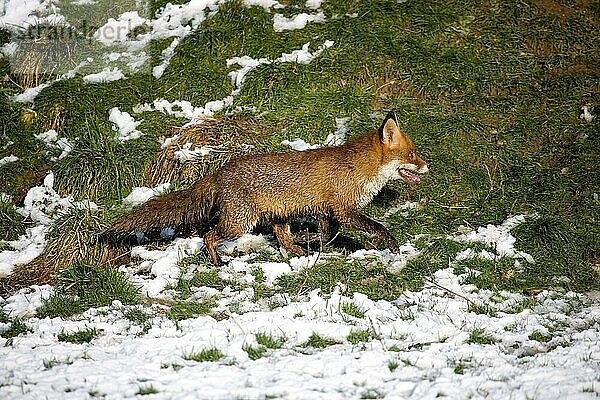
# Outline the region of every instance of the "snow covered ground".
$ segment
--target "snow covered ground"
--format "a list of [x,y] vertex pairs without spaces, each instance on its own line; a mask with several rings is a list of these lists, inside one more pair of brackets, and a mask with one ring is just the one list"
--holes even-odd
[[[25,288],[3,302],[2,310],[11,317],[21,317],[31,331],[10,339],[0,339],[0,399],[134,398],[145,392],[149,398],[232,399],[295,398],[299,399],[396,398],[419,399],[446,397],[457,399],[575,399],[596,398],[600,392],[600,303],[598,297],[566,292],[544,291],[533,298],[520,294],[479,289],[463,281],[473,270],[457,276],[452,267],[437,271],[420,292],[407,291],[394,301],[374,301],[359,293],[347,293],[341,284],[329,295],[316,290],[303,297],[280,293],[266,299],[253,300],[254,290],[243,285],[253,281],[257,266],[263,270],[267,286],[275,284],[277,276],[297,273],[333,255],[303,257],[275,262],[252,262],[253,252],[276,254],[273,238],[248,234],[221,247],[223,252],[243,251],[243,255],[224,257],[228,264],[218,271],[220,277],[240,284],[244,289],[193,287],[191,301],[215,300],[214,314],[228,317],[202,316],[175,322],[164,315],[168,308],[158,303],[147,306],[125,306],[116,300],[111,306],[93,309],[71,318],[36,318],[35,311],[55,290],[50,286]],[[198,267],[194,263],[181,270],[176,261],[202,249],[202,238],[176,239],[165,251],[135,248],[133,253],[144,261],[134,266],[120,267],[148,297],[169,301],[175,292],[167,287],[182,275],[191,277]],[[505,257],[528,260],[529,254],[515,251],[510,230],[526,218],[517,215],[498,226],[491,225],[448,238],[460,242],[489,244]],[[375,250],[361,250],[349,255],[347,259],[371,257],[396,270],[420,252],[407,241],[398,254]],[[61,341],[58,335],[95,328],[97,335],[90,343],[78,344]],[[248,348],[260,348],[256,335],[267,335],[281,342],[280,348],[266,349],[260,358],[251,357]],[[193,354],[216,348],[224,355],[218,361],[193,361]],[[151,315],[145,327],[126,316],[134,308]],[[306,345],[313,334],[336,341],[332,345],[322,348]],[[490,256],[486,253],[460,252],[455,259]],[[470,304],[489,306],[490,312],[481,314],[471,311]],[[398,212],[409,212],[413,204],[409,203]],[[532,300],[534,307],[521,307]],[[11,324],[0,324],[1,332]],[[357,312],[347,311],[350,303]]]
[[[150,388],[154,393],[147,398],[232,399],[296,398],[301,399],[393,398],[423,399],[441,397],[460,399],[484,398],[497,399],[574,399],[595,398],[600,392],[599,302],[579,294],[546,292],[537,295],[534,308],[511,313],[524,299],[523,295],[505,292],[495,293],[461,284],[462,278],[450,268],[436,272],[432,278],[435,282],[474,301],[494,305],[499,311],[492,315],[471,313],[465,300],[433,285],[418,292],[407,292],[394,301],[373,301],[358,293],[341,294],[341,289],[327,296],[315,291],[300,299],[278,294],[269,302],[252,302],[252,289],[237,292],[228,287],[221,292],[206,288],[195,288],[196,296],[219,295],[218,308],[246,310],[221,320],[205,316],[180,321],[178,326],[161,313],[162,306],[145,307],[153,315],[148,331],[123,316],[130,308],[116,302],[111,306],[90,310],[72,319],[25,319],[32,332],[8,340],[0,339],[0,399],[32,399],[131,398]],[[4,310],[14,315],[30,313],[53,289],[46,286],[23,290],[7,300]],[[262,357],[252,360],[246,350],[247,346],[258,347],[256,334],[266,334],[284,341],[280,349],[267,349]],[[89,343],[80,344],[58,341],[58,335],[95,327],[99,335]],[[225,355],[219,361],[189,361],[191,353],[215,348]],[[322,349],[305,345],[314,333],[340,342]],[[342,311],[348,302],[357,306],[365,315],[352,316]],[[352,332],[369,332],[365,341],[350,340]],[[482,344],[472,337],[477,331],[489,341]],[[547,337],[552,339],[543,342],[536,335]]]
[[[192,300],[215,299],[214,313],[227,318],[203,316],[175,322],[166,316],[166,305],[125,306],[117,302],[67,319],[35,317],[35,309],[55,291],[52,286],[30,287],[0,301],[0,307],[11,318],[20,317],[30,331],[9,339],[0,338],[0,399],[78,399],[96,397],[115,399],[140,397],[190,399],[296,399],[405,398],[575,399],[596,398],[600,393],[600,299],[593,295],[546,291],[535,296],[479,289],[464,282],[470,271],[458,276],[452,266],[464,258],[512,258],[517,269],[522,262],[536,262],[530,255],[516,249],[511,230],[528,217],[517,215],[497,226],[480,227],[446,238],[474,246],[455,255],[446,268],[435,273],[421,292],[406,292],[393,301],[374,301],[361,294],[347,292],[341,284],[332,295],[315,291],[305,296],[282,294],[255,301],[253,289],[193,287]],[[125,78],[148,61],[143,47],[154,38],[173,38],[158,65],[150,66],[154,78],[160,79],[180,42],[219,10],[222,0],[194,0],[182,5],[169,5],[148,19],[133,11],[110,17],[93,37],[107,48],[98,70],[83,77],[88,84]],[[289,49],[277,58],[251,58],[242,54],[226,61],[235,88],[230,96],[197,106],[185,100],[158,99],[125,111],[116,106],[106,117],[115,127],[115,140],[145,140],[132,113],[157,112],[182,116],[193,122],[229,107],[254,69],[262,64],[291,62],[308,63],[335,44],[331,41]],[[41,187],[32,188],[20,213],[36,222],[20,239],[9,243],[15,249],[0,252],[0,275],[9,275],[15,266],[28,262],[43,251],[52,221],[74,207],[96,208],[95,204],[61,197],[54,191],[51,171]],[[139,264],[120,268],[149,297],[168,301],[174,294],[165,287],[195,272],[193,264],[183,271],[177,261],[202,249],[202,238],[175,239],[164,251],[134,248]],[[252,262],[252,252],[278,253],[270,237],[247,235],[223,247],[244,251],[241,256],[230,256],[218,275],[243,285],[256,279],[251,272],[260,266],[270,286],[282,274],[296,274],[334,254],[267,262]],[[39,21],[69,23],[60,16],[60,1],[11,0],[0,4],[0,25],[21,26]],[[308,23],[324,23],[339,16],[324,15],[319,0],[307,0],[306,7],[314,11],[284,17],[276,11],[285,7],[276,0],[244,0],[244,6],[259,6],[272,13],[274,30],[303,29]],[[397,255],[388,251],[362,250],[347,256],[348,260],[372,257],[396,272],[420,252],[408,241]],[[280,338],[281,348],[266,349],[261,358],[250,357],[248,347],[258,348],[257,333]],[[97,335],[90,343],[78,344],[59,340],[59,334],[95,328]],[[39,135],[50,147],[61,148],[65,158],[73,145],[50,130]],[[131,206],[165,188],[137,188],[123,201]],[[334,145],[345,139],[347,118],[336,119],[337,131],[326,138],[322,145]],[[191,355],[207,349],[218,349],[224,356],[217,361],[193,361]],[[142,24],[148,28],[143,35],[110,38],[105,33],[111,29],[128,32]],[[405,203],[389,210],[384,217],[418,211],[417,203]],[[16,96],[12,100],[31,102],[51,81]],[[138,308],[151,316],[146,325],[130,321],[127,314]],[[314,334],[336,342],[323,348],[306,344]],[[284,142],[297,150],[318,146],[297,139]],[[472,311],[472,304],[488,306],[493,312],[481,314]],[[90,60],[56,79],[68,79]],[[9,57],[17,44],[4,45],[2,52]],[[118,60],[129,60],[129,71],[113,63]],[[351,304],[361,312],[349,315],[346,305]],[[0,160],[3,165],[16,160],[10,156]],[[0,332],[6,331],[11,323],[0,323]]]

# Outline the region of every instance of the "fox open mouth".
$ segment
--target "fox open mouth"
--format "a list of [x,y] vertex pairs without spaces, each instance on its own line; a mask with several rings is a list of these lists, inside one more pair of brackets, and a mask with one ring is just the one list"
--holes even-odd
[[402,179],[411,184],[416,184],[420,182],[420,177],[416,174],[411,171],[407,170],[408,169],[401,168],[400,170],[399,168],[399,173]]

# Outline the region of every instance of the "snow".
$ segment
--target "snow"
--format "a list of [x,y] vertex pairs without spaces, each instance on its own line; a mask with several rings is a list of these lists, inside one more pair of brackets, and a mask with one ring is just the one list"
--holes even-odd
[[205,156],[211,153],[216,152],[225,147],[224,145],[214,146],[206,145],[196,148],[192,150],[191,147],[194,144],[188,142],[179,150],[174,152],[174,158],[181,162],[183,162]]
[[[453,237],[452,239],[459,242],[478,242],[483,243],[492,247],[500,257],[520,258],[530,263],[534,263],[533,257],[525,252],[516,250],[514,246],[516,238],[509,232],[516,226],[524,221],[526,217],[525,215],[517,215],[508,219],[499,226],[489,225],[485,227],[480,227],[476,230]],[[483,258],[489,258],[485,256]]]
[[297,138],[291,141],[289,140],[284,140],[280,143],[283,145],[289,146],[294,150],[299,151],[303,151],[311,149],[315,149],[321,147],[319,144],[312,144],[308,143],[302,139],[301,138]]
[[322,144],[311,144],[300,138],[296,138],[293,140],[282,140],[281,145],[290,146],[293,150],[302,151],[319,148],[325,146],[335,146],[343,144],[345,140],[348,129],[347,124],[350,120],[350,116],[345,118],[335,118],[336,128],[336,132],[328,134]]
[[0,159],[0,167],[16,161],[19,160],[19,157],[12,155],[8,156],[6,156]]
[[279,8],[284,8],[284,5],[275,0],[243,0],[243,3],[246,7],[257,6],[263,7],[265,11],[269,11],[274,8],[278,9]]
[[51,130],[34,135],[38,139],[43,141],[48,147],[53,148],[60,149],[61,153],[59,156],[50,158],[53,161],[61,160],[71,152],[74,147],[74,142],[69,140],[66,138],[59,138],[57,132],[53,129],[49,129]]
[[11,241],[0,241],[10,246],[13,250],[5,250],[0,252],[0,278],[11,274],[15,266],[24,265],[30,262],[42,253],[47,243],[46,235],[50,232],[52,222],[69,211],[70,208],[89,209],[97,209],[97,205],[89,200],[76,202],[71,196],[62,197],[53,189],[54,183],[54,176],[51,170],[45,177],[42,185],[31,188],[25,197],[23,207],[19,207],[15,210],[24,217],[33,221],[35,225],[27,228],[25,233],[15,240]]
[[83,81],[88,84],[93,83],[105,83],[123,79],[126,77],[123,73],[119,68],[115,67],[111,68],[112,67],[106,67],[101,71],[97,73],[88,74],[83,77]]
[[[230,95],[220,100],[215,100],[207,102],[202,106],[195,106],[186,100],[179,100],[169,101],[163,98],[156,99],[151,103],[138,104],[133,108],[133,112],[137,113],[158,111],[170,115],[181,118],[185,118],[189,121],[186,125],[198,123],[207,117],[211,117],[216,113],[232,105],[236,96],[240,93],[247,75],[259,66],[264,64],[295,62],[302,64],[308,64],[321,55],[325,50],[334,45],[333,41],[326,40],[322,45],[321,43],[313,53],[309,49],[310,43],[306,43],[299,49],[294,50],[289,53],[284,53],[279,57],[273,60],[265,58],[255,59],[248,56],[235,57],[231,58],[226,61],[228,67],[235,65],[242,67],[237,70],[230,72],[229,75],[235,88]],[[163,69],[159,68],[154,70],[158,75],[162,75]]]
[[336,132],[329,134],[326,138],[323,143],[324,146],[337,146],[345,143],[345,139],[349,129],[347,125],[351,118],[349,117],[335,119],[336,127]]
[[53,13],[57,11],[53,1],[49,0],[8,0],[0,3],[0,27],[13,31],[18,31],[20,28],[36,24],[40,19],[38,15]]
[[168,47],[164,49],[162,53],[163,59],[161,63],[153,68],[152,72],[153,76],[157,79],[161,77],[168,66],[175,52],[175,48],[179,45],[180,40],[177,38],[175,38]]
[[243,86],[247,75],[259,66],[267,64],[278,63],[295,62],[301,64],[308,64],[323,53],[323,51],[334,45],[333,41],[328,40],[318,46],[316,51],[312,53],[309,50],[310,43],[305,43],[301,49],[294,50],[290,53],[284,53],[275,60],[270,60],[266,58],[254,59],[248,56],[237,57],[231,58],[227,60],[227,66],[239,65],[241,68],[235,71],[229,73],[233,84],[236,88],[232,94],[234,96],[238,94]]
[[305,4],[305,7],[313,9],[319,9],[323,0],[307,0]]
[[138,27],[148,22],[145,18],[140,17],[137,11],[132,11],[130,12],[126,12],[120,15],[118,19],[109,18],[105,25],[97,29],[93,36],[96,40],[106,46],[112,45],[117,42],[120,43],[124,43],[128,41],[128,35]]
[[[175,323],[159,312],[160,306],[145,308],[153,314],[148,332],[124,317],[124,312],[137,307],[126,307],[117,302],[110,306],[90,310],[76,318],[30,318],[25,321],[32,331],[18,336],[6,347],[7,339],[0,339],[0,397],[5,399],[52,398],[80,398],[92,393],[110,398],[134,398],[141,388],[154,387],[159,398],[204,398],[295,398],[338,399],[375,397],[419,399],[443,396],[455,399],[485,398],[494,399],[518,398],[577,399],[594,398],[599,394],[598,371],[600,309],[589,297],[572,293],[544,292],[536,297],[536,306],[530,310],[489,315],[470,312],[464,300],[436,287],[428,287],[419,292],[407,292],[394,301],[375,301],[360,293],[345,293],[339,288],[327,296],[316,290],[298,300],[285,296],[277,296],[275,308],[251,302],[252,290],[233,291],[230,287],[217,293],[225,297],[218,301],[224,309],[248,310],[226,313],[229,317],[217,320],[209,316],[200,316]],[[52,293],[52,287],[34,287],[8,298],[4,310],[12,315],[30,315],[35,307]],[[244,350],[245,346],[257,346],[257,332],[285,338],[282,349],[269,349],[262,358],[252,361]],[[486,297],[461,285],[459,276],[449,269],[436,272],[434,279],[454,289],[460,288],[475,301]],[[73,332],[93,327],[100,333],[90,344],[78,344],[57,341],[60,332]],[[197,362],[185,359],[187,354],[217,347],[225,356],[218,362]],[[342,343],[321,349],[302,346],[314,332]],[[471,331],[481,329],[496,340],[491,344],[468,343]],[[368,329],[375,338],[354,345],[347,340],[349,333]],[[553,339],[544,343],[529,338],[533,332],[547,332],[549,326],[554,330]],[[342,312],[346,303],[354,304],[366,313],[362,319]],[[514,302],[523,301],[523,294],[502,293]],[[215,292],[198,288],[198,293],[210,294]]]
[[42,90],[51,85],[43,83],[35,87],[28,88],[22,93],[11,97],[12,101],[23,103],[33,102],[35,98]]
[[114,124],[113,128],[117,133],[116,139],[122,142],[129,140],[136,139],[143,135],[143,133],[135,128],[143,121],[136,121],[129,113],[125,112],[121,112],[118,107],[113,107],[109,112],[109,121]]
[[591,112],[592,108],[591,106],[587,105],[581,107],[582,111],[582,113],[579,117],[589,123],[593,122],[595,118],[595,115]]
[[288,30],[303,29],[309,22],[322,23],[326,23],[326,18],[323,12],[321,10],[320,12],[313,14],[302,13],[290,18],[285,17],[281,14],[275,14],[273,18],[273,27],[276,32],[282,32]]
[[170,183],[163,183],[153,188],[143,187],[134,187],[130,193],[122,200],[123,204],[131,208],[143,203],[147,201],[151,198],[159,195],[166,191],[170,188]]
[[418,204],[417,202],[411,202],[409,201],[399,205],[389,208],[385,213],[383,218],[386,219],[395,214],[400,213],[401,216],[406,217],[410,214],[408,210],[412,210],[417,208]]

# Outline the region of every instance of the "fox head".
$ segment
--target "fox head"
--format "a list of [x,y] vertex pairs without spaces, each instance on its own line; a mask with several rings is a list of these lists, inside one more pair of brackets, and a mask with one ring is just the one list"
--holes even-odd
[[416,149],[412,140],[407,136],[401,132],[398,126],[395,113],[391,110],[384,120],[378,131],[383,151],[384,165],[387,165],[389,169],[389,179],[401,179],[411,184],[417,184],[420,180],[418,174],[422,174],[428,172],[428,168],[427,163],[416,154]]

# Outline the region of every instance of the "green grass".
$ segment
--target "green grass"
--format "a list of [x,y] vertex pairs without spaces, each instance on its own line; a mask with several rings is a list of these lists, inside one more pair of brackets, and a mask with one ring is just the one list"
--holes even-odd
[[216,304],[214,301],[194,302],[196,301],[184,301],[173,304],[167,313],[167,315],[171,320],[177,321],[192,318],[202,315],[208,315]]
[[224,289],[229,283],[218,276],[218,270],[201,271],[197,271],[190,280],[182,278],[178,280],[177,284],[173,287],[177,292],[180,299],[184,300],[190,297],[193,294],[192,287],[200,287],[204,286],[214,288],[220,290]]
[[147,386],[141,386],[136,394],[139,395],[147,395],[156,394],[160,392],[151,385]]
[[123,316],[128,320],[133,323],[142,327],[142,332],[147,333],[152,326],[151,320],[154,316],[144,311],[140,308],[132,308],[123,312]]
[[219,349],[212,347],[214,348],[207,348],[200,351],[193,351],[184,355],[183,357],[184,359],[198,362],[215,362],[220,360],[225,356]]
[[361,342],[366,342],[370,341],[373,337],[373,335],[371,331],[367,329],[365,330],[352,330],[347,337],[348,342],[355,345]]
[[343,302],[341,308],[342,312],[346,314],[360,319],[364,318],[365,314],[365,311],[359,306],[352,302]]
[[6,339],[12,338],[28,332],[32,332],[32,329],[25,324],[22,320],[17,318],[12,321],[10,326],[6,329],[0,333],[0,336]]
[[78,263],[61,271],[57,278],[57,289],[53,295],[44,301],[42,305],[37,310],[37,314],[40,318],[49,317],[68,317],[94,307],[109,306],[114,300],[118,300],[123,304],[140,304],[142,299],[138,289],[127,279],[123,273],[112,267],[96,267],[83,263]]
[[300,273],[283,275],[275,281],[279,291],[296,294],[304,294],[316,289],[320,289],[325,293],[331,293],[338,283],[345,284],[348,293],[361,292],[373,299],[396,299],[408,285],[407,281],[412,278],[390,272],[385,266],[378,262],[372,262],[368,264],[355,260],[347,263],[345,259],[328,259],[325,263],[319,264],[303,269]]
[[263,357],[267,351],[267,347],[261,345],[257,346],[252,346],[247,344],[242,347],[242,348],[248,355],[249,358],[253,361]]
[[[120,199],[143,180],[143,171],[160,145],[157,139],[185,121],[149,111],[135,116],[145,136],[123,143],[116,142],[107,112],[114,106],[131,113],[132,106],[159,98],[186,100],[197,106],[229,95],[233,88],[226,59],[244,55],[274,59],[309,42],[311,51],[326,40],[334,40],[333,46],[308,65],[285,63],[264,65],[251,72],[233,106],[255,106],[260,127],[278,124],[283,128],[265,138],[256,132],[258,150],[284,150],[279,141],[299,137],[316,144],[336,128],[334,118],[349,116],[352,136],[379,125],[382,119],[369,116],[395,108],[403,130],[413,138],[431,171],[416,188],[392,182],[364,212],[380,219],[388,208],[408,200],[420,202],[421,207],[403,216],[395,214],[385,222],[401,243],[421,233],[436,238],[455,232],[460,225],[475,227],[499,223],[519,212],[535,216],[513,230],[517,248],[532,255],[536,262],[515,273],[511,259],[488,262],[474,260],[458,265],[483,272],[469,281],[480,287],[512,291],[556,287],[583,292],[600,289],[600,274],[589,268],[600,261],[600,208],[593,195],[600,193],[600,154],[597,150],[598,122],[588,123],[578,118],[583,104],[600,104],[599,75],[598,2],[570,4],[568,15],[559,15],[536,1],[514,2],[438,1],[397,2],[376,1],[349,2],[333,1],[322,4],[326,14],[358,13],[358,18],[333,20],[323,24],[308,24],[305,29],[274,33],[271,15],[259,7],[244,7],[238,0],[227,3],[199,29],[183,39],[163,77],[157,80],[149,74],[135,74],[122,81],[86,86],[79,77],[59,82],[41,92],[33,104],[11,103],[8,97],[22,90],[9,81],[0,82],[0,124],[3,128],[0,158],[14,153],[21,160],[0,168],[3,178],[2,191],[12,196],[17,205],[30,187],[38,185],[49,168],[56,174],[56,188],[64,195],[92,199],[111,214],[120,207]],[[420,290],[424,278],[442,267],[467,245],[434,238],[421,256],[410,260],[403,271],[395,275],[370,260],[350,263],[336,259],[278,280],[279,290],[301,295],[317,288],[328,294],[338,282],[373,299],[393,299],[406,290]],[[60,161],[51,161],[52,154],[33,135],[47,130],[57,106],[63,111],[59,134],[77,142],[71,154]],[[16,239],[28,226],[9,204],[1,204],[0,213],[0,239]],[[330,250],[347,251],[367,246],[367,235],[344,231]],[[225,287],[213,271],[178,284],[184,300],[193,286]],[[73,293],[64,293],[52,300],[65,316],[96,302],[82,303],[80,309],[64,300]],[[147,50],[154,62],[169,40],[153,41]],[[104,1],[89,8],[89,20],[106,16],[101,12]],[[0,59],[0,75],[12,74],[7,61]],[[257,298],[274,293],[257,285]],[[8,42],[8,33],[0,29],[0,43]],[[128,2],[119,3],[113,11],[117,14]],[[156,10],[164,1],[151,4],[150,13]],[[76,10],[65,4],[65,14]],[[257,284],[264,278],[257,269]]]
[[467,343],[480,344],[492,344],[497,342],[497,340],[492,336],[488,334],[486,334],[484,329],[480,328],[476,328],[471,331],[469,338],[467,339]]
[[310,347],[320,349],[342,343],[336,340],[325,336],[321,336],[320,334],[313,332],[306,342],[300,345],[303,347]]
[[527,337],[531,340],[533,340],[544,343],[548,342],[552,339],[552,335],[545,334],[539,331],[534,331]]
[[70,333],[62,332],[58,334],[58,340],[62,342],[81,343],[87,343],[91,342],[94,338],[98,336],[98,331],[94,328],[88,328],[81,330]]
[[286,338],[282,336],[280,337],[275,337],[266,333],[260,332],[255,334],[255,338],[258,344],[265,347],[269,349],[280,349],[286,341]]

